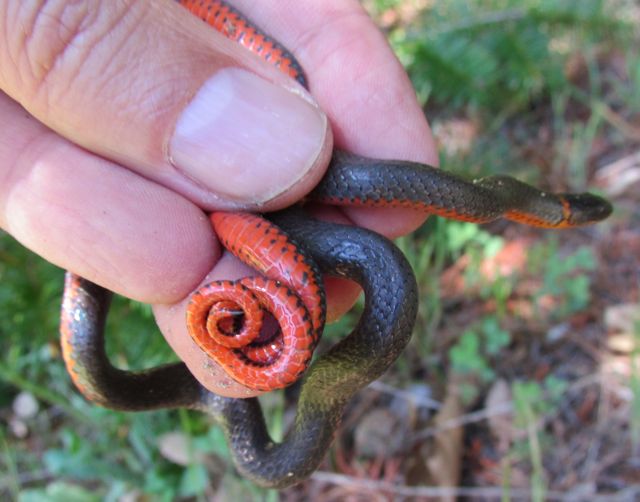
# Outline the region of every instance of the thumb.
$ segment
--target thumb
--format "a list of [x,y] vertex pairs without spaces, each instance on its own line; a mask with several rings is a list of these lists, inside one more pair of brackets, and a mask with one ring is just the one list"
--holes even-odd
[[184,195],[206,209],[256,208],[273,209],[291,204],[309,190],[322,175],[331,151],[331,135],[326,116],[301,86],[187,12],[175,2],[120,0],[115,1],[85,0],[70,2],[63,0],[27,2],[12,0],[0,3],[0,24],[21,28],[2,31],[0,49],[0,88],[46,125],[81,146],[121,164]]

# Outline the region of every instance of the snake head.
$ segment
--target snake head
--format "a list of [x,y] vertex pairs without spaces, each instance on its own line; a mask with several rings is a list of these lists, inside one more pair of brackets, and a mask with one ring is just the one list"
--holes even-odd
[[610,202],[603,198],[590,193],[582,193],[580,194],[563,194],[562,198],[566,203],[569,209],[568,220],[571,226],[580,226],[595,223],[606,219],[612,213],[613,208]]

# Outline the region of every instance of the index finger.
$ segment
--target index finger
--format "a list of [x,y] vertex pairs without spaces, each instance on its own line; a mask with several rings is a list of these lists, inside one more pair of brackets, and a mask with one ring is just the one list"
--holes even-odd
[[[234,0],[233,5],[246,14],[259,26],[267,26],[270,34],[288,48],[297,58],[306,72],[311,92],[330,119],[336,146],[369,157],[405,159],[437,166],[438,156],[431,132],[410,81],[386,40],[357,0],[329,0],[321,2],[286,0],[277,3]],[[412,231],[425,220],[422,214],[409,209],[354,209],[344,210],[353,222],[392,237]]]

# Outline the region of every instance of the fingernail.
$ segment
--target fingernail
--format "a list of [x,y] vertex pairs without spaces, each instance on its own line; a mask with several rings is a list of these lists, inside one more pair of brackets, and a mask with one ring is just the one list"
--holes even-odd
[[324,144],[327,131],[327,119],[317,106],[300,94],[271,83],[250,72],[236,68],[227,68],[219,71],[203,85],[178,119],[169,147],[171,161],[177,169],[222,197],[241,202],[262,203],[270,200],[284,192],[302,178],[313,166]]

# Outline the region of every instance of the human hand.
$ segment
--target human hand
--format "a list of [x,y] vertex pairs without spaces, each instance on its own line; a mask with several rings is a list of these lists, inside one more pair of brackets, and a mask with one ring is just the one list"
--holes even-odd
[[[33,2],[9,0],[0,4],[0,18],[6,27],[0,51],[0,105],[0,176],[0,226],[44,258],[121,294],[153,304],[157,322],[173,348],[203,384],[220,394],[246,396],[245,389],[233,383],[197,349],[186,332],[184,319],[185,299],[201,282],[244,275],[246,268],[222,252],[203,210],[225,209],[272,210],[288,206],[309,191],[322,176],[332,149],[331,129],[338,147],[372,157],[402,158],[435,164],[437,158],[428,127],[405,74],[382,37],[356,0],[257,2],[238,0],[232,3],[297,56],[308,75],[312,97],[279,72],[219,34],[171,1],[103,2],[98,0]],[[413,230],[424,218],[407,209],[348,209],[341,212],[326,207],[324,216],[365,226],[392,237]],[[342,282],[328,283],[329,313],[334,317],[351,305],[356,290]]]

